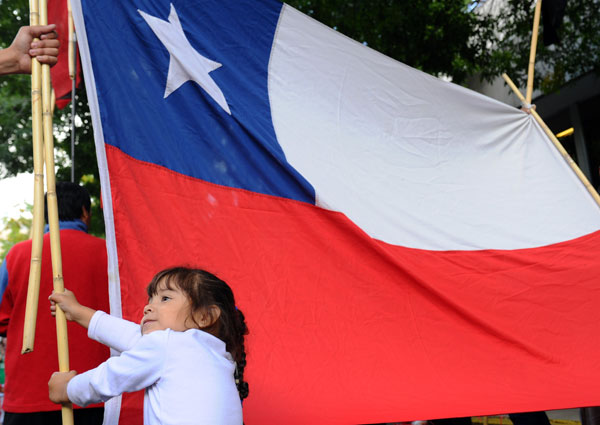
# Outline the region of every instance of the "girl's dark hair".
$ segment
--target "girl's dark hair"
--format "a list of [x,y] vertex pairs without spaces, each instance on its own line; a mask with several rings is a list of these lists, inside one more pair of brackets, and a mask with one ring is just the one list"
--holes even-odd
[[[178,288],[190,299],[192,319],[199,329],[209,333],[225,342],[227,351],[231,354],[236,364],[235,380],[241,401],[249,395],[248,383],[243,380],[244,371],[246,364],[246,356],[244,342],[244,337],[248,332],[243,313],[236,307],[233,293],[230,287],[222,280],[211,273],[201,269],[195,269],[183,267],[173,267],[157,273],[147,287],[147,293],[150,298],[158,292],[159,283],[163,283],[169,289]],[[210,326],[202,327],[195,321],[193,315],[196,311],[210,315]],[[218,318],[213,317],[213,311],[210,307],[214,305],[219,308],[220,312]]]

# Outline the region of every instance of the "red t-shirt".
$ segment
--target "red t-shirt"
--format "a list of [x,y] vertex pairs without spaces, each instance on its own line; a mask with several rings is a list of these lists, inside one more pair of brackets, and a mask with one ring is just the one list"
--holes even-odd
[[[32,353],[21,355],[24,321],[31,253],[31,241],[22,242],[14,246],[5,258],[8,275],[8,285],[0,303],[0,334],[6,334],[7,340],[5,366],[6,376],[3,409],[8,412],[20,413],[59,410],[60,406],[51,402],[48,396],[48,381],[52,373],[58,370],[58,361],[55,317],[51,316],[48,298],[53,288],[49,234],[44,235],[39,299],[34,349]],[[109,312],[106,245],[104,241],[79,230],[65,230],[60,231],[62,258],[62,266],[65,288],[73,291],[81,304]],[[73,322],[68,322],[70,369],[82,372],[95,367],[109,357],[109,348],[87,338],[87,330]]]

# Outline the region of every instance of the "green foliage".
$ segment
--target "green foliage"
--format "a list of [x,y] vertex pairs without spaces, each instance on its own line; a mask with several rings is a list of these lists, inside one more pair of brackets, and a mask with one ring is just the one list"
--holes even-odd
[[[31,101],[26,94],[30,89],[30,78],[25,75],[16,75],[12,76],[6,76],[0,79],[0,141],[1,145],[0,154],[0,176],[13,175],[32,168],[31,155],[31,125],[27,118],[31,113]],[[2,11],[0,15],[0,48],[4,48],[10,45],[19,27],[28,24],[28,9],[29,5],[26,0],[14,0],[8,1],[0,0],[0,7]]]
[[0,231],[0,263],[2,262],[10,249],[17,243],[29,239],[30,232],[32,221],[32,205],[26,204],[25,208],[21,208],[19,217],[15,218],[10,218],[8,217],[2,218],[2,228]]
[[[23,172],[31,172],[33,168],[31,134],[31,112],[30,77],[26,75],[13,75],[0,78],[0,178],[10,177]],[[84,84],[77,89],[76,104],[77,117],[76,121],[75,166],[75,181],[83,184],[88,190],[92,198],[92,222],[89,232],[101,237],[105,233],[102,212],[99,207],[100,189],[99,177],[90,114]],[[71,146],[70,127],[71,105],[62,110],[56,109],[54,114],[56,175],[57,180],[70,181],[71,171],[70,156]],[[29,3],[25,0],[0,0],[0,47],[7,47],[12,41],[20,26],[29,24]]]
[[[418,2],[395,0],[289,0],[287,3],[356,40],[406,64],[437,76],[449,76],[457,83],[463,83],[468,75],[477,75],[490,82],[505,71],[520,87],[526,83],[535,2],[531,0],[422,0]],[[535,87],[547,93],[557,90],[570,79],[600,69],[600,0],[569,0],[562,28],[559,33],[562,37],[562,45],[545,47],[542,42],[543,25],[541,26],[536,58]]]
[[422,0],[415,2],[392,0],[362,0],[358,1],[338,0],[291,0],[287,3],[305,13],[348,36],[408,65],[437,76],[443,75],[452,77],[454,81],[460,83],[470,74],[489,61],[485,43],[493,34],[494,21],[491,17],[470,12],[468,11],[478,3],[461,0]]
[[[544,46],[542,41],[543,25],[540,23],[540,33],[537,46],[534,86],[547,93],[559,90],[567,81],[591,71],[600,72],[600,0],[568,0],[562,27],[558,30],[561,38],[561,45]],[[522,87],[526,85],[533,22],[534,2],[522,0],[506,0],[496,19],[496,33],[502,35],[494,38],[490,45],[492,60],[489,67],[482,69],[482,75],[487,78],[506,72],[516,84]]]

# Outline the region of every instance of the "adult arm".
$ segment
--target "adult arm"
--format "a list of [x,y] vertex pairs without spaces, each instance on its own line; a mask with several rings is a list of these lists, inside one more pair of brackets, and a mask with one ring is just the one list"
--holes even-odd
[[6,261],[5,259],[0,267],[0,303],[3,295],[8,285],[8,273]]
[[1,291],[0,300],[0,336],[6,336],[10,318],[12,314],[13,303],[12,296],[10,293],[10,288],[8,288],[8,279],[9,279],[7,266],[7,262],[6,257],[0,268],[0,293]]
[[[54,24],[43,26],[27,26],[21,27],[11,45],[7,48],[0,51],[0,75],[24,73],[31,73],[31,61],[32,57],[36,57],[40,63],[47,64],[51,66],[56,63],[59,50],[59,42],[55,31],[56,26]],[[40,39],[34,42],[34,38]]]

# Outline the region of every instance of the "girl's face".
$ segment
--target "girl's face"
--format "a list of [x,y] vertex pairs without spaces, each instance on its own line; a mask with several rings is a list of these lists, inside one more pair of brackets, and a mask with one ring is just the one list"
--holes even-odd
[[[186,295],[178,288],[168,289],[164,283],[160,281],[157,293],[152,296],[144,309],[144,315],[141,324],[141,329],[143,336],[157,330],[164,330],[169,328],[175,331],[184,331],[193,327],[193,322],[190,317],[190,302]],[[187,325],[192,324],[192,326]]]

